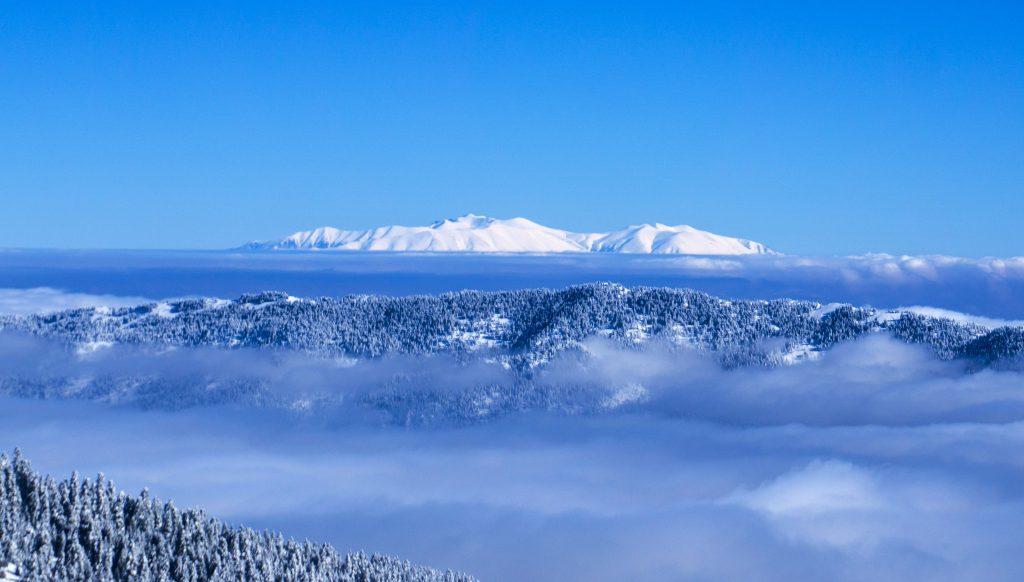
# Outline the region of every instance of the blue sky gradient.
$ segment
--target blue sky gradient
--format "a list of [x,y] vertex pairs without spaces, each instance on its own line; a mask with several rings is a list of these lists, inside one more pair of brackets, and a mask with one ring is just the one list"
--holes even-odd
[[820,3],[567,3],[447,4],[181,2],[165,4],[14,1],[0,4],[0,200],[0,247],[220,248],[324,224],[358,229],[387,223],[418,224],[469,212],[505,217],[521,215],[561,229],[604,230],[641,222],[686,223],[716,232],[752,238],[791,254],[939,253],[969,256],[1024,254],[1024,5],[1018,2]]

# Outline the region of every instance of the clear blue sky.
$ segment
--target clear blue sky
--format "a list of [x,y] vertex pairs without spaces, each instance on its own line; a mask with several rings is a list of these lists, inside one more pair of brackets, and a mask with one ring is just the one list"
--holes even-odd
[[900,2],[713,3],[445,4],[201,2],[138,3],[5,1],[0,13],[0,246],[216,248],[320,225],[360,228],[390,223],[417,224],[469,212],[505,217],[521,215],[555,227],[595,231],[641,222],[688,223],[711,231],[754,238],[786,252],[824,254],[876,251],[973,255],[1024,255],[1024,3]]

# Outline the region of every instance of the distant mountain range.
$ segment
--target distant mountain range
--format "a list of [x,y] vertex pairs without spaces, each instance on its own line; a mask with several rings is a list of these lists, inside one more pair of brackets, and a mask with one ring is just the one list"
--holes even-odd
[[329,226],[298,232],[280,239],[248,243],[244,248],[250,250],[305,250],[350,251],[515,253],[587,253],[591,252],[648,254],[727,255],[777,254],[760,242],[724,236],[697,229],[687,225],[671,226],[658,223],[631,226],[608,233],[578,233],[547,227],[524,218],[500,219],[468,214],[419,227],[387,226],[366,230],[340,230]]

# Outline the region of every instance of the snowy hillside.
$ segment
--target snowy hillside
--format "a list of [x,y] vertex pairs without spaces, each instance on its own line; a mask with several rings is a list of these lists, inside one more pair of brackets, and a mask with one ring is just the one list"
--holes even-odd
[[582,380],[594,358],[610,350],[618,360],[638,353],[675,362],[695,358],[721,370],[796,369],[825,359],[825,354],[856,339],[920,345],[934,355],[935,364],[949,363],[949,370],[1019,370],[1024,362],[1024,328],[985,326],[908,312],[788,300],[754,301],[725,300],[692,290],[591,284],[555,291],[540,289],[489,293],[470,291],[432,296],[388,297],[374,295],[301,299],[277,291],[245,295],[233,301],[209,298],[176,300],[123,308],[85,308],[35,316],[0,316],[0,360],[12,350],[21,355],[0,371],[0,394],[41,399],[83,399],[168,409],[225,403],[406,425],[475,423],[523,412],[544,411],[565,414],[605,414],[646,401],[647,389],[629,382]]
[[888,333],[904,341],[928,345],[943,359],[966,358],[987,364],[1024,355],[1024,328],[1004,327],[996,329],[904,311],[881,311],[871,308],[788,300],[754,301],[727,300],[689,289],[630,287],[598,282],[554,291],[541,289],[497,292],[466,291],[435,296],[358,296],[301,299],[277,291],[245,295],[233,301],[218,299],[186,299],[125,308],[85,308],[43,315],[0,317],[0,331],[20,332],[68,341],[80,354],[117,344],[287,349],[333,357],[375,358],[391,354],[470,354],[502,358],[514,367],[530,370],[561,352],[577,350],[586,339],[599,336],[635,348],[655,341],[717,353],[734,363],[780,365],[801,353],[825,351],[837,343],[871,333]]
[[0,454],[0,580],[59,580],[72,581],[155,580],[293,580],[340,581],[373,580],[401,582],[471,582],[475,579],[465,574],[412,565],[395,557],[357,553],[344,555],[329,546],[291,540],[277,534],[230,526],[197,510],[183,510],[150,497],[147,490],[137,497],[118,490],[101,475],[94,480],[80,480],[77,474],[61,482],[39,474],[16,452],[12,461]]
[[251,243],[245,248],[259,250],[408,251],[451,252],[545,253],[586,252],[717,255],[768,254],[774,253],[761,243],[714,234],[685,225],[669,226],[663,224],[631,226],[608,233],[578,233],[547,227],[523,218],[499,219],[470,214],[421,227],[387,226],[374,229],[349,231],[328,227],[298,232],[278,240]]

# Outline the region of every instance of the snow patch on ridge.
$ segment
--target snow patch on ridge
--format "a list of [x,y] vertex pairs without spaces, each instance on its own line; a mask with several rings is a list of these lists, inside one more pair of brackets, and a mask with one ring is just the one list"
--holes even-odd
[[642,402],[648,399],[649,395],[649,390],[642,385],[637,383],[630,383],[616,389],[613,393],[608,396],[601,401],[601,407],[608,409],[616,409],[628,404]]

